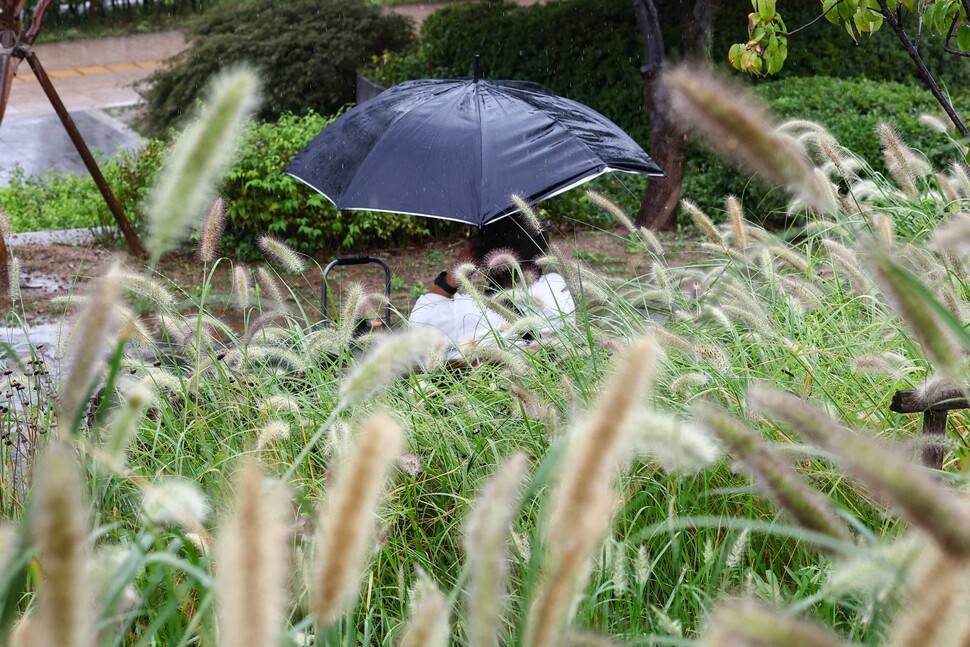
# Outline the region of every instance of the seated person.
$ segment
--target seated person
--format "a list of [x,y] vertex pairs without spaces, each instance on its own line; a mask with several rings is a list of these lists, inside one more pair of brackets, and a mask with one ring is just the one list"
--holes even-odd
[[[458,263],[469,262],[484,270],[488,283],[486,294],[500,290],[511,290],[513,307],[523,315],[537,316],[548,322],[544,330],[559,328],[565,324],[565,317],[575,312],[575,305],[562,276],[556,273],[544,273],[535,261],[546,252],[546,241],[540,236],[532,236],[516,216],[509,216],[475,231],[459,256]],[[425,325],[436,327],[448,336],[454,346],[449,359],[460,357],[459,347],[466,342],[494,343],[507,319],[491,308],[483,308],[474,296],[458,291],[459,283],[449,270],[438,274],[430,291],[417,299],[409,318],[411,326]],[[515,293],[523,275],[537,277],[528,286],[528,292],[520,298]],[[518,263],[503,263],[500,257],[510,253]]]

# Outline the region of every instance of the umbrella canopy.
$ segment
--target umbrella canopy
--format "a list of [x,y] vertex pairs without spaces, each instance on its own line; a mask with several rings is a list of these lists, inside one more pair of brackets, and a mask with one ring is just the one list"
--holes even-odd
[[555,95],[536,83],[466,79],[413,81],[397,85],[342,115],[325,129],[287,165],[284,171],[323,194],[340,209],[384,211],[447,219],[482,226],[517,210],[509,195],[516,194],[533,203],[544,200],[610,171],[663,176],[663,172],[638,144],[610,120],[583,104]]

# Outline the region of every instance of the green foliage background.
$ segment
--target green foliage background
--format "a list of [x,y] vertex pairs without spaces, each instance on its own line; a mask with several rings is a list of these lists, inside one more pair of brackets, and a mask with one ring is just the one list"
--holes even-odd
[[271,120],[288,111],[302,113],[309,108],[328,115],[354,99],[356,71],[376,53],[400,49],[412,40],[412,26],[408,19],[395,15],[385,15],[377,5],[363,0],[297,0],[281,3],[270,0],[237,0],[222,3],[202,16],[188,31],[192,44],[185,58],[152,75],[143,91],[148,106],[143,122],[146,131],[155,136],[164,136],[194,105],[209,78],[223,67],[246,62],[258,68],[264,82],[263,101],[259,118]]
[[[256,254],[255,239],[270,231],[302,251],[326,256],[350,248],[404,243],[427,236],[454,235],[458,227],[442,221],[368,212],[338,212],[323,196],[281,172],[286,163],[334,118],[311,112],[304,116],[285,114],[277,121],[250,125],[221,190],[229,205],[225,242],[244,257]],[[755,90],[782,118],[810,118],[821,123],[849,148],[881,171],[882,163],[875,128],[883,120],[893,123],[906,141],[939,165],[953,150],[947,137],[919,124],[919,115],[937,110],[930,92],[912,85],[863,79],[841,80],[825,77],[791,77],[757,85]],[[27,177],[16,173],[10,185],[0,189],[0,205],[10,216],[16,231],[26,231],[111,224],[111,218],[90,178],[59,175]],[[714,216],[723,208],[724,195],[735,194],[768,221],[787,204],[787,196],[750,178],[697,144],[690,154],[683,193]],[[108,178],[129,214],[136,214],[168,148],[164,141],[152,140],[139,154],[123,156],[104,165]],[[540,205],[556,222],[580,222],[603,226],[610,223],[585,200],[582,187]],[[632,213],[646,182],[637,176],[624,175],[598,180],[594,187],[610,195]],[[961,93],[955,97],[957,109],[970,110],[970,96]]]

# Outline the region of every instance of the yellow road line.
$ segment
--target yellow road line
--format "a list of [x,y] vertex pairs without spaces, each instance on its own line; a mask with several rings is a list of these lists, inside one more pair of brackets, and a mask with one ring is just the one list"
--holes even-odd
[[[53,79],[70,78],[82,76],[90,76],[132,71],[141,69],[146,70],[154,69],[162,65],[165,61],[150,61],[107,65],[82,67],[70,69],[49,71],[48,76]],[[28,69],[14,77],[14,82],[36,82],[36,77]]]

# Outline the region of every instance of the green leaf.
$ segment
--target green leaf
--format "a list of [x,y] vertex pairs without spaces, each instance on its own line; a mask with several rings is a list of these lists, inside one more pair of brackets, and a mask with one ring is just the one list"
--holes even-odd
[[859,0],[842,0],[837,9],[838,14],[841,19],[848,24],[852,21],[855,14],[858,12]]
[[966,25],[962,25],[957,32],[957,43],[960,50],[965,51],[970,50],[970,26]]
[[840,0],[823,0],[822,5],[822,10],[827,20],[833,24],[838,24],[839,20],[838,12],[829,10]]
[[742,64],[742,58],[746,50],[745,44],[741,43],[733,44],[728,52],[729,61],[732,67],[740,71],[744,71]]
[[775,0],[760,0],[758,11],[761,17],[765,22],[769,22],[774,18],[776,11],[776,5]]

